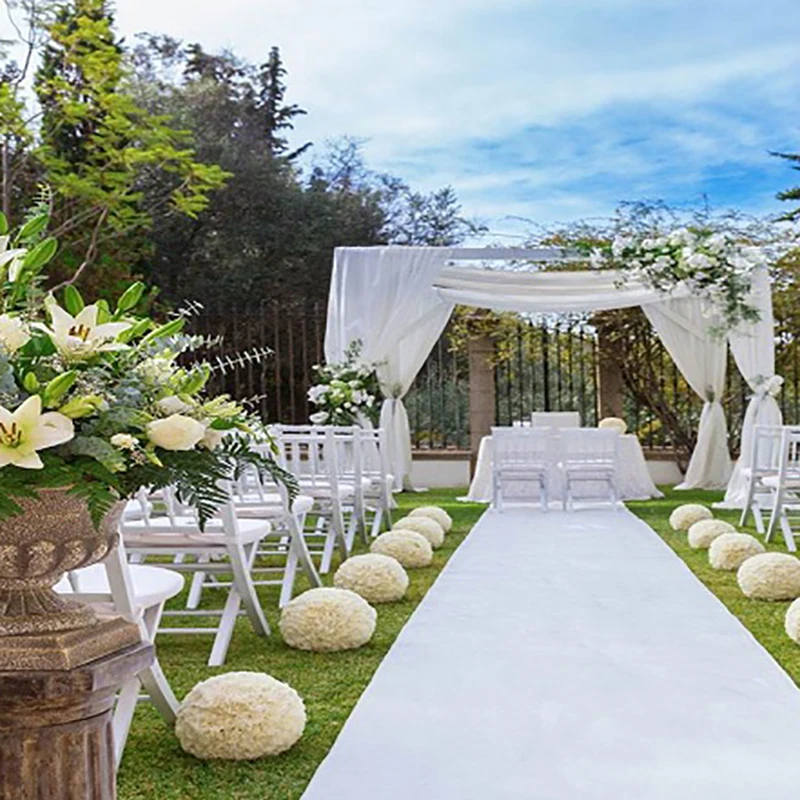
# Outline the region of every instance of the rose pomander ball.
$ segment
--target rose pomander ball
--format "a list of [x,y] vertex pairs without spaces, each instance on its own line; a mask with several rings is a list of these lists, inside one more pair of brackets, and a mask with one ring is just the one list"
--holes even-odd
[[373,541],[370,547],[371,552],[394,557],[405,569],[427,567],[432,563],[433,553],[430,543],[422,534],[408,530],[394,530],[382,534]]
[[729,523],[721,520],[711,519],[707,519],[695,523],[688,529],[688,544],[695,549],[708,549],[713,541],[718,537],[724,534],[735,532],[735,527]]
[[415,508],[409,512],[409,517],[425,517],[436,520],[443,529],[446,534],[452,529],[452,519],[448,513],[444,509],[433,506],[424,506]]
[[443,544],[445,536],[445,532],[441,525],[433,519],[425,517],[414,517],[408,516],[399,520],[393,524],[392,530],[408,530],[417,532],[424,536],[428,541],[433,549],[437,549]]
[[713,540],[709,548],[709,562],[711,567],[717,570],[732,571],[737,570],[750,557],[766,552],[763,544],[751,535],[742,533],[725,533]]
[[598,429],[611,430],[616,432],[620,435],[624,435],[627,430],[627,424],[623,419],[616,417],[608,417],[601,420],[598,424]]
[[796,599],[791,604],[787,610],[784,623],[785,631],[790,638],[800,645],[800,600]]
[[279,754],[291,748],[302,736],[306,722],[306,713],[302,699],[292,687],[266,674],[251,672],[232,672],[210,678],[196,685],[182,702],[177,714],[175,731],[182,749],[201,759],[250,760]]
[[800,560],[791,555],[780,553],[764,553],[750,557],[742,564],[737,573],[737,581],[743,593],[750,599],[771,601],[792,600],[800,597]]
[[670,516],[669,521],[671,528],[676,531],[687,530],[695,523],[704,520],[711,519],[713,515],[710,509],[700,504],[684,504],[673,510]]
[[353,591],[370,603],[385,603],[398,601],[404,596],[409,584],[409,578],[404,568],[395,558],[377,553],[371,553],[351,557],[340,566],[334,577],[334,585],[338,588]]
[[361,596],[347,589],[322,587],[309,590],[290,601],[282,610],[279,625],[282,636],[287,645],[293,648],[317,652],[331,652],[358,648],[367,643],[374,633],[377,613]]

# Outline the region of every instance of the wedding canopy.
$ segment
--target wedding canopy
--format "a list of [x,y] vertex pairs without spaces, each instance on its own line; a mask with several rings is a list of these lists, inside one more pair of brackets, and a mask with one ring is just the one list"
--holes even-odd
[[[696,444],[681,488],[727,488],[725,503],[735,507],[744,501],[745,486],[740,464],[747,464],[752,431],[755,424],[781,424],[780,408],[766,389],[774,373],[773,315],[768,273],[764,267],[756,270],[750,303],[760,310],[760,321],[741,327],[725,339],[711,334],[714,321],[708,302],[681,287],[667,295],[611,270],[543,272],[469,266],[469,262],[533,261],[542,264],[575,261],[579,256],[559,248],[517,249],[480,249],[390,246],[386,247],[338,248],[335,252],[324,350],[328,363],[341,360],[349,344],[358,339],[363,345],[361,356],[366,363],[379,363],[378,375],[385,398],[379,423],[387,432],[389,458],[397,488],[407,485],[412,462],[408,417],[402,400],[446,325],[456,304],[492,309],[525,312],[586,312],[641,306],[691,388],[704,400]],[[732,470],[728,448],[726,422],[721,403],[729,343],[738,368],[753,391],[744,422],[740,463]]]

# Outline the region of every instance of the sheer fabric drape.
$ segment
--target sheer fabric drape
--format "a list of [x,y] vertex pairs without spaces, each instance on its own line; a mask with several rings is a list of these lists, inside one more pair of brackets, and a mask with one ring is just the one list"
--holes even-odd
[[340,360],[349,344],[356,339],[363,342],[362,358],[367,363],[380,363],[377,372],[385,398],[381,412],[380,426],[386,431],[388,456],[397,489],[408,487],[411,467],[411,446],[408,416],[402,400],[444,328],[453,310],[453,304],[441,298],[433,286],[448,257],[448,249],[417,247],[381,247],[377,248],[341,248],[336,250],[329,303],[325,347],[326,359],[331,362]]
[[705,314],[703,302],[694,298],[664,300],[642,308],[673,359],[691,387],[704,400],[695,447],[683,481],[676,489],[706,488],[725,488],[731,473],[731,462],[728,447],[725,415],[720,401],[724,390],[727,355],[727,343],[724,338],[712,336],[709,330],[714,321]]
[[740,457],[733,470],[722,506],[740,508],[746,500],[747,482],[742,470],[749,466],[752,453],[752,439],[755,425],[782,425],[782,414],[773,393],[780,391],[775,381],[775,352],[773,314],[769,276],[766,269],[761,269],[755,274],[750,302],[762,313],[759,321],[743,330],[731,333],[728,340],[737,366],[753,392],[748,405],[742,427]]

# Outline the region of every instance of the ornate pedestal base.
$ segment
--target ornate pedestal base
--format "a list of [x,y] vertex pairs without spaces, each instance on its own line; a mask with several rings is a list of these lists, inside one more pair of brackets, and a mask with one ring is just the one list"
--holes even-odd
[[[115,772],[111,720],[115,693],[122,684],[153,661],[152,645],[137,644],[71,670],[27,671],[0,671],[0,800],[112,800],[115,796]],[[0,646],[4,646],[8,639],[0,639]]]

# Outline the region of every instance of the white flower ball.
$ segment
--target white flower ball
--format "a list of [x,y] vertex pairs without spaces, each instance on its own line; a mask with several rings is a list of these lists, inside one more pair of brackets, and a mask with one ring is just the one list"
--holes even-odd
[[416,507],[408,513],[410,517],[425,517],[436,520],[443,529],[446,534],[452,529],[452,520],[449,514],[442,508],[432,506]]
[[669,522],[673,530],[687,530],[694,524],[702,520],[711,519],[713,515],[710,509],[705,506],[698,504],[684,504],[674,509],[670,515]]
[[338,569],[334,577],[334,585],[338,588],[353,591],[370,603],[381,603],[392,602],[402,599],[408,587],[409,579],[404,567],[395,559],[389,556],[375,553],[350,557]]
[[712,541],[709,550],[709,563],[713,569],[730,571],[737,570],[748,558],[765,552],[764,545],[754,537],[748,534],[738,533],[724,533]]
[[791,555],[780,553],[764,553],[750,557],[742,564],[737,573],[737,580],[742,591],[748,598],[768,601],[791,600],[800,597],[800,560]]
[[433,519],[426,517],[412,517],[408,516],[399,520],[392,525],[392,530],[407,530],[414,531],[423,535],[428,541],[433,549],[439,548],[444,543],[445,533],[441,525]]
[[796,643],[800,644],[800,600],[796,599],[791,604],[787,610],[785,617],[784,627],[787,634]]
[[433,552],[430,543],[422,534],[408,530],[395,530],[381,534],[373,541],[370,547],[371,553],[377,553],[393,557],[405,568],[417,568],[429,566],[432,562]]
[[232,672],[208,679],[196,685],[181,703],[177,716],[175,731],[181,746],[185,751],[201,759],[249,760],[278,754],[291,748],[301,737],[306,723],[306,714],[302,699],[292,687],[266,674],[251,672]]
[[724,534],[735,532],[735,527],[729,523],[721,520],[711,519],[707,519],[695,523],[688,529],[688,542],[690,546],[695,549],[708,549],[712,542],[718,537]]
[[624,435],[627,430],[627,424],[623,419],[616,417],[608,417],[601,420],[598,424],[598,429],[612,430],[616,432],[620,435]]
[[325,587],[308,590],[291,601],[282,609],[279,626],[284,640],[288,646],[298,649],[319,652],[330,652],[357,648],[367,643],[372,637],[376,624],[376,612],[360,595],[346,589]]

